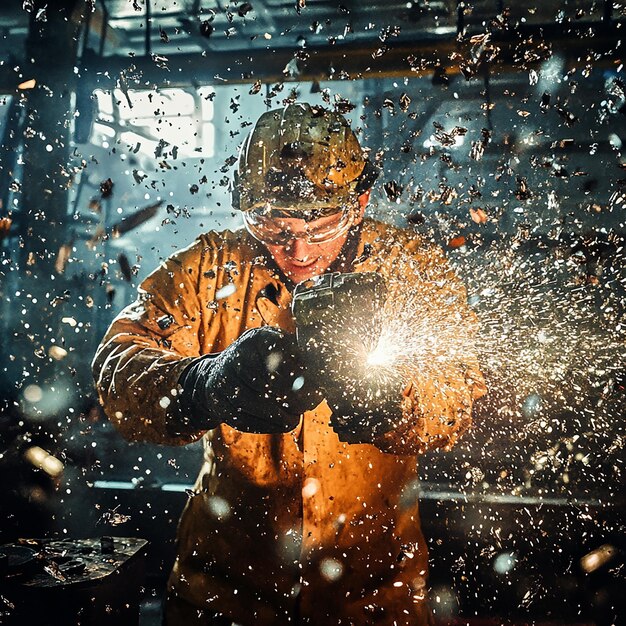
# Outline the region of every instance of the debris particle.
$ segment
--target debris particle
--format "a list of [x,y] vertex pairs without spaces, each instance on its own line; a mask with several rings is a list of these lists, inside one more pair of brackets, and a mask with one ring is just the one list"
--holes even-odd
[[457,249],[465,245],[466,243],[466,239],[464,236],[460,235],[455,237],[454,237],[448,241],[448,246],[453,249]]
[[169,71],[168,63],[169,61],[167,57],[165,56],[152,53],[150,56],[155,64],[156,64],[158,68],[167,70]]
[[126,282],[131,282],[132,278],[132,270],[127,256],[123,252],[118,255],[118,264],[123,277]]
[[244,2],[239,6],[238,10],[238,14],[240,17],[244,17],[250,12],[254,10],[252,5],[248,2]]
[[174,319],[172,315],[168,314],[157,319],[157,323],[158,327],[162,330],[166,330],[167,329],[174,323]]
[[29,90],[34,88],[35,87],[37,83],[35,79],[29,79],[18,84],[18,89],[21,90]]
[[49,348],[48,352],[49,356],[55,360],[60,361],[66,357],[68,353],[65,349],[58,345],[54,345]]
[[519,176],[516,178],[517,188],[516,186],[515,196],[518,200],[523,201],[530,199],[532,197],[532,193],[528,185],[525,177]]
[[479,224],[483,224],[488,221],[488,217],[486,213],[482,209],[478,208],[474,209],[475,208],[470,208],[469,210],[471,218],[475,223]]
[[355,105],[351,103],[348,99],[342,97],[335,93],[334,100],[334,108],[337,113],[344,115],[350,112],[355,109]]
[[105,512],[99,519],[96,523],[96,525],[103,523],[113,526],[117,526],[123,524],[127,522],[131,519],[131,515],[126,515],[118,513],[119,505],[114,508]]
[[402,195],[403,189],[396,181],[393,180],[388,182],[384,183],[383,188],[388,199],[392,202],[398,202]]
[[100,193],[102,198],[107,198],[111,196],[114,188],[114,184],[110,177],[100,183]]
[[236,290],[236,286],[234,284],[230,283],[218,289],[215,295],[215,300],[220,300],[225,299],[234,294]]
[[0,217],[0,243],[8,236],[12,223],[12,219],[9,217]]

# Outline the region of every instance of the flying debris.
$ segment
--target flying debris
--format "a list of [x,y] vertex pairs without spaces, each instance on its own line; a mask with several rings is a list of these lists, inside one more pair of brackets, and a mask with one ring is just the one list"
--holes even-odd
[[214,30],[212,23],[212,19],[208,20],[203,20],[200,24],[200,33],[203,37],[208,38],[213,34]]
[[467,243],[466,237],[461,235],[457,235],[459,236],[454,237],[448,241],[448,246],[453,249],[461,248],[463,246]]
[[478,224],[483,224],[487,222],[489,218],[485,211],[480,208],[471,208],[471,206],[469,210],[472,221]]
[[398,202],[402,194],[403,188],[395,181],[394,180],[384,183],[383,187],[386,195],[388,199],[392,202]]
[[95,524],[107,524],[113,526],[118,526],[127,522],[131,519],[131,515],[125,515],[118,512],[120,505],[115,507],[115,508],[105,511],[98,520]]
[[434,139],[444,147],[448,147],[457,145],[457,137],[464,137],[467,133],[467,128],[456,126],[450,131],[446,132],[441,124],[437,122],[433,122],[433,126],[435,127]]
[[111,229],[111,231],[114,237],[118,237],[137,228],[156,215],[159,208],[163,205],[162,200],[136,211],[115,224]]
[[237,11],[239,16],[241,17],[245,17],[246,15],[254,10],[252,4],[248,3],[249,2],[245,2],[240,5],[239,6]]
[[100,183],[100,193],[102,198],[109,198],[113,192],[114,184],[110,177]]
[[168,67],[169,58],[165,56],[152,53],[151,58],[158,68],[168,70],[169,72],[169,65]]
[[126,282],[132,282],[132,271],[128,257],[123,253],[118,254],[118,264],[123,277]]
[[342,97],[335,93],[334,100],[334,107],[335,111],[341,114],[346,114],[354,110],[356,106],[347,99]]
[[0,217],[0,243],[8,236],[12,223],[12,219],[9,217]]
[[37,84],[36,79],[29,79],[18,84],[17,88],[20,90],[28,90],[33,89],[36,85]]
[[484,154],[485,149],[491,140],[491,132],[487,129],[483,128],[481,131],[481,139],[478,141],[472,141],[470,153],[470,158],[476,161],[480,161]]
[[518,200],[523,201],[530,199],[533,195],[531,191],[525,178],[519,175],[516,179],[517,187],[516,185],[515,196]]

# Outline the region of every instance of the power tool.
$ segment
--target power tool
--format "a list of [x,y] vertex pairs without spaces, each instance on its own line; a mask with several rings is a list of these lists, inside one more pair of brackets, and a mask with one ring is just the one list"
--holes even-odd
[[399,417],[402,386],[399,377],[389,376],[381,377],[368,362],[368,355],[379,342],[382,316],[388,293],[386,282],[381,275],[371,272],[358,273],[329,273],[304,281],[296,286],[293,297],[292,312],[295,321],[297,342],[308,370],[315,378],[333,412],[331,423],[343,441],[354,443],[370,442],[372,434],[388,426],[390,418]]
[[367,355],[367,350],[376,344],[380,330],[379,320],[387,295],[387,288],[383,276],[372,272],[358,273],[335,273],[324,274],[302,282],[296,286],[293,297],[292,312],[296,325],[296,335],[299,348],[321,372],[349,366],[359,367],[354,357]]

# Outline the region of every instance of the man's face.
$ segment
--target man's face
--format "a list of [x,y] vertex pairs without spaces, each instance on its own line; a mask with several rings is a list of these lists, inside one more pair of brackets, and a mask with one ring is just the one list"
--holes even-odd
[[[265,244],[268,250],[282,272],[296,284],[317,275],[325,273],[339,255],[349,233],[345,233],[328,243],[309,243],[303,238],[294,238],[284,245],[277,245]],[[304,220],[288,220],[293,223],[291,230],[295,235],[304,232]]]
[[[315,222],[306,222],[302,219],[295,219],[281,218],[280,223],[281,228],[294,235],[284,245],[264,244],[280,269],[292,282],[297,283],[325,273],[340,254],[349,234],[349,231],[328,242],[322,243],[310,243],[303,236],[307,229],[316,226],[316,222],[321,222],[330,218],[323,217]],[[361,220],[369,194],[364,194],[359,199],[359,214],[352,227],[356,226]]]

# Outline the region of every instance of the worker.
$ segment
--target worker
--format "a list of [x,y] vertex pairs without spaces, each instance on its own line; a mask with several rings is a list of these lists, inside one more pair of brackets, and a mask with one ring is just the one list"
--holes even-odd
[[180,446],[204,438],[204,463],[179,523],[176,559],[170,576],[164,612],[167,626],[190,624],[278,625],[283,624],[427,624],[432,621],[427,599],[427,548],[420,527],[416,486],[418,453],[437,448],[449,449],[470,425],[472,402],[485,391],[482,378],[472,351],[426,374],[417,367],[410,385],[396,390],[398,413],[376,420],[376,428],[359,423],[357,442],[340,429],[339,412],[349,411],[350,401],[340,389],[331,401],[316,388],[316,373],[308,370],[294,338],[290,307],[294,285],[327,272],[378,272],[394,288],[413,294],[421,305],[462,328],[473,328],[475,320],[467,306],[464,288],[450,269],[440,249],[413,233],[363,217],[376,173],[344,116],[306,103],[293,103],[261,115],[241,148],[232,202],[242,213],[245,229],[202,234],[186,249],[176,252],[140,284],[137,300],[125,308],[112,323],[96,353],[93,366],[96,385],[106,414],[128,440]]

